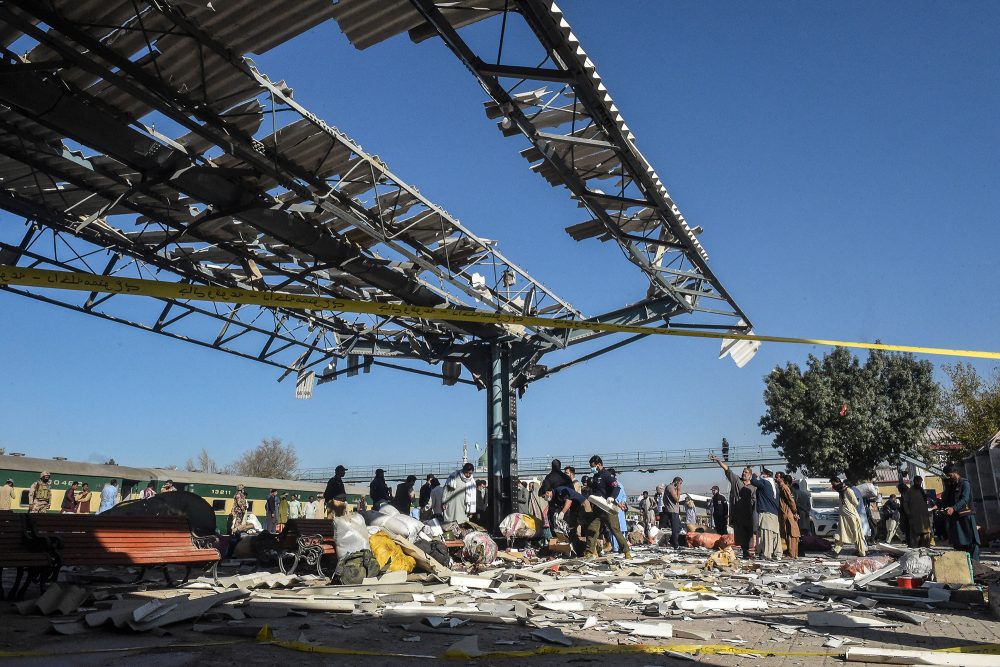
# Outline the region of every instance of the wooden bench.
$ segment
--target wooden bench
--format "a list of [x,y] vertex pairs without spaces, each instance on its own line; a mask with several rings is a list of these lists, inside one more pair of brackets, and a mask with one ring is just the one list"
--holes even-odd
[[140,566],[141,570],[137,581],[142,579],[148,566],[162,567],[167,584],[172,584],[167,567],[171,564],[184,565],[187,569],[184,580],[188,580],[193,564],[207,567],[213,579],[217,579],[217,568],[220,557],[216,536],[200,537],[193,535],[186,518],[155,517],[127,517],[88,515],[39,514],[29,517],[30,531],[35,536],[49,541],[54,545],[61,562],[57,565],[90,566]]
[[336,557],[333,522],[328,519],[290,519],[277,537],[278,547],[278,565],[283,574],[293,574],[301,562],[316,567],[316,571],[319,576],[326,576],[322,568],[324,557],[328,563]]
[[[19,599],[32,581],[38,581],[42,589],[49,572],[58,567],[58,554],[53,550],[51,542],[37,537],[29,532],[25,514],[17,513],[0,513],[0,599],[4,599],[5,595],[2,583],[2,570],[7,567],[16,568],[16,576],[9,593],[9,599]],[[25,581],[22,587],[21,583],[23,577]]]

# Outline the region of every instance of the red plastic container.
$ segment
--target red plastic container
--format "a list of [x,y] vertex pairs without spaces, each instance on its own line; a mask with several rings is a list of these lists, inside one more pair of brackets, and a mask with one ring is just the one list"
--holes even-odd
[[897,587],[902,588],[912,589],[921,587],[924,581],[922,578],[907,576],[899,576],[897,579]]

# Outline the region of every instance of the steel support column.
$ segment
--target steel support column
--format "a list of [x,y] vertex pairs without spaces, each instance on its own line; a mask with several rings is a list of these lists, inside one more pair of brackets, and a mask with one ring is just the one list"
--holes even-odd
[[516,391],[513,385],[513,378],[510,346],[494,343],[489,346],[489,379],[487,383],[487,424],[488,492],[489,503],[487,516],[490,530],[495,531],[501,522],[514,508],[514,487],[517,475],[517,424]]

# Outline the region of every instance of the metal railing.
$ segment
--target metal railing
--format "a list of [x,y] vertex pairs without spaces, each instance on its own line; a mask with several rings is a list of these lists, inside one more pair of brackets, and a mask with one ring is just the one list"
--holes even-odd
[[[712,468],[718,465],[708,459],[709,450],[700,449],[600,454],[606,468],[613,468],[618,472],[643,472],[648,473],[687,469]],[[430,473],[442,479],[462,466],[461,459],[442,462],[401,464],[389,463],[351,466],[343,480],[348,483],[358,483],[370,481],[379,467],[385,470],[385,478],[390,481],[400,481],[412,474],[422,481]],[[552,458],[558,458],[564,466],[573,466],[581,476],[589,469],[589,459],[592,454],[583,455],[529,457],[518,460],[518,477],[532,477],[546,474],[551,469]],[[727,460],[735,466],[768,464],[779,465],[786,461],[771,445],[730,447]],[[325,481],[334,475],[334,468],[310,468],[297,471],[296,478],[308,481]],[[486,473],[485,469],[477,466],[476,475]]]

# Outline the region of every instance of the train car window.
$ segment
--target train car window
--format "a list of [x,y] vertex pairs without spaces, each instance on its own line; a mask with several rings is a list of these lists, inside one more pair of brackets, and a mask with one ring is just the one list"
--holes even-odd
[[187,488],[188,484],[184,483],[174,483],[174,486],[176,490],[181,491],[187,491]]
[[29,490],[21,490],[20,505],[22,506],[29,506]]
[[213,511],[217,512],[221,512],[225,511],[226,507],[226,501],[223,499],[216,499],[212,501]]
[[247,511],[251,513],[253,513],[254,500],[248,500],[247,503]]
[[122,479],[120,492],[123,499],[127,499],[133,492],[138,482],[137,480]]

